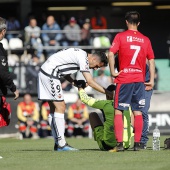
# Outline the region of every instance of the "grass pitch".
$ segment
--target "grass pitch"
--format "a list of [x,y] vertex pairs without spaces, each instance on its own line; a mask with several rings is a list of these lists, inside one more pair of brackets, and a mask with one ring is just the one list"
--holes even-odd
[[25,140],[11,139],[0,139],[0,154],[3,158],[0,159],[0,170],[63,170],[100,170],[170,170],[170,150],[164,150],[163,147],[164,146],[163,142],[167,136],[161,136],[161,151],[152,151],[151,144],[152,140],[150,139],[148,143],[148,148],[147,150],[135,152],[130,149],[128,151],[116,153],[112,153],[104,151],[99,151],[97,144],[93,139],[83,138],[78,139],[76,138],[67,139],[67,142],[71,145],[81,150],[80,151],[74,152],[53,152],[53,139],[43,139],[33,140],[29,139]]

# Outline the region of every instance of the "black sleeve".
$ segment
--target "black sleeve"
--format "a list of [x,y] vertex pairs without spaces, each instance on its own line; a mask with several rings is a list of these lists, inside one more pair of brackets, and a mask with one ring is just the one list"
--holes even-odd
[[7,58],[4,54],[3,50],[0,48],[0,78],[3,83],[3,85],[10,89],[13,93],[14,92],[16,91],[16,87],[13,82],[13,80],[8,69],[8,65]]

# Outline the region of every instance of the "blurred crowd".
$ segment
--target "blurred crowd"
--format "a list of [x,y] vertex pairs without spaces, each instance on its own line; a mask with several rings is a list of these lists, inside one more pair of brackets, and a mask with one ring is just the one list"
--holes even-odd
[[[18,103],[17,108],[17,115],[18,121],[16,125],[18,129],[19,135],[19,139],[30,138],[35,139],[42,138],[51,137],[51,129],[48,122],[48,116],[50,112],[50,108],[48,102],[43,102],[40,104],[36,102],[34,102],[30,94],[29,95],[28,93],[24,95],[23,100],[22,102]],[[84,104],[81,101],[77,95],[77,99],[75,103],[70,103],[67,108],[65,115],[66,119],[65,124],[65,136],[69,137],[80,136],[84,137],[88,137],[89,131],[89,114],[88,107]]]
[[[24,47],[30,48],[35,50],[36,55],[40,58],[44,55],[48,57],[59,49],[58,46],[67,47],[67,46],[92,45],[93,43],[93,39],[97,37],[102,37],[101,39],[100,45],[104,45],[108,45],[107,40],[111,41],[108,34],[99,34],[99,33],[91,35],[90,30],[103,29],[107,29],[107,20],[102,14],[101,8],[96,8],[94,12],[94,16],[90,18],[86,17],[82,12],[78,16],[74,16],[68,17],[64,14],[57,18],[52,15],[48,15],[43,18],[40,22],[34,13],[30,13],[24,24],[25,25],[21,24],[17,18],[13,16],[7,17],[7,24],[6,43],[11,44],[11,39],[16,40],[18,37],[22,42]],[[103,37],[103,35],[106,39],[106,41]],[[48,48],[42,48],[46,46]]]
[[[8,52],[8,59],[10,70],[17,86],[22,92],[37,93],[36,88],[38,71],[43,63],[49,56],[63,48],[82,46],[91,46],[91,49],[86,49],[87,53],[92,51],[93,47],[104,47],[109,48],[111,44],[110,43],[112,40],[110,33],[91,33],[91,30],[107,29],[107,19],[103,16],[101,8],[97,7],[94,11],[94,15],[88,18],[82,12],[75,16],[71,16],[69,17],[63,13],[59,18],[52,15],[45,15],[40,21],[34,13],[30,13],[24,23],[25,24],[21,24],[19,20],[14,16],[10,16],[7,18],[7,30],[6,37],[2,41],[4,47]],[[103,80],[104,84],[107,79],[105,73],[101,73],[95,72],[96,81],[100,81]],[[62,86],[65,91],[69,91],[73,88],[68,82],[63,79],[62,82]],[[104,86],[107,86],[111,82],[111,78],[107,78],[109,79]]]

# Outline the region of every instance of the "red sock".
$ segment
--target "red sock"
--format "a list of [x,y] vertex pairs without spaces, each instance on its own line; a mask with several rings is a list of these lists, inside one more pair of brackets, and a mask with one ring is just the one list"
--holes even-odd
[[140,142],[141,137],[142,133],[143,125],[143,119],[142,115],[138,115],[134,117],[134,127],[135,131],[134,138],[134,142]]
[[117,142],[123,142],[123,122],[122,115],[120,115],[118,114],[114,116],[114,125],[115,135]]

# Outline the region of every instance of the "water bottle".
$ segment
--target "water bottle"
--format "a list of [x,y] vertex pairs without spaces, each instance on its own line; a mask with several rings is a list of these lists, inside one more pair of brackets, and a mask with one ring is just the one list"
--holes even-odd
[[156,126],[154,130],[153,131],[153,150],[157,151],[160,150],[160,132],[157,126]]

